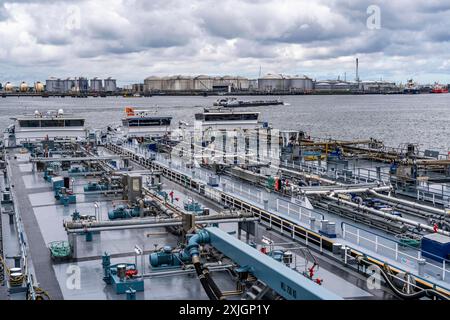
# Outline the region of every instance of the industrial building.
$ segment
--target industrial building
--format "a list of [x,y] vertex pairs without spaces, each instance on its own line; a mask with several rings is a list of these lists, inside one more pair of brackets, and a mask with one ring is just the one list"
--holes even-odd
[[250,84],[250,80],[244,77],[234,76],[230,76],[216,77],[204,75],[199,75],[194,77],[190,76],[176,75],[174,76],[159,77],[157,76],[150,76],[144,80],[144,90],[147,92],[156,92],[165,91],[169,92],[174,91],[182,92],[197,91],[220,91],[224,92],[243,91],[249,90]]
[[399,87],[393,82],[380,80],[378,81],[363,81],[361,82],[362,90],[367,93],[382,93],[395,92],[399,91]]

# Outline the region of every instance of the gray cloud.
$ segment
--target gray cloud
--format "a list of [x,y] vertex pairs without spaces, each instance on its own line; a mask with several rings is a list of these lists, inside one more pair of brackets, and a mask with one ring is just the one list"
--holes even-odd
[[[258,74],[260,65],[264,72],[306,73],[316,78],[334,77],[353,72],[354,57],[358,56],[362,64],[361,73],[364,78],[392,77],[392,80],[403,81],[412,76],[417,77],[419,81],[435,81],[450,82],[450,4],[442,1],[396,0],[364,0],[360,1],[346,0],[263,0],[251,1],[225,0],[221,1],[203,0],[184,1],[180,0],[102,0],[98,1],[76,0],[57,1],[51,0],[0,1],[0,81],[42,80],[51,75],[63,77],[83,74],[87,76],[114,76],[124,81],[140,81],[148,75],[181,73],[238,74],[253,77]],[[381,30],[369,30],[366,26],[368,6],[375,4],[381,8]]]

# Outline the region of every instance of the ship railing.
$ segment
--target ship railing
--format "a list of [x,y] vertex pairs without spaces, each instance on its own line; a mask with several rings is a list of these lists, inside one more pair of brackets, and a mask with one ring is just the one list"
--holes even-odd
[[[36,286],[35,279],[29,265],[27,240],[22,221],[19,207],[16,205],[18,202],[15,193],[11,187],[11,198],[15,214],[14,215],[14,220],[18,236],[19,247],[20,251],[20,257],[21,265],[23,269],[23,273],[25,277],[25,282],[27,286],[29,300],[36,300],[36,296],[35,287]],[[12,181],[11,170],[7,170],[8,180],[8,185]]]
[[[423,286],[418,285],[417,280],[427,282],[427,280],[417,275],[408,272],[400,268],[396,268],[398,272],[395,274],[390,272],[389,277],[393,280],[397,280],[398,282],[403,284],[404,293],[408,294],[412,294],[415,292],[419,292],[424,290]],[[352,254],[352,250],[358,252],[360,251],[349,246],[343,246],[344,250],[343,251],[343,258],[345,266],[353,266],[349,262],[356,259]],[[373,269],[365,268],[367,269],[363,269],[367,276],[373,277]],[[447,291],[447,288],[443,287],[433,284],[433,289],[440,291],[439,289]],[[393,267],[387,263],[387,270],[389,271]],[[381,275],[375,279],[379,281],[382,279]],[[358,271],[361,271],[358,264],[356,264]],[[368,258],[375,258],[368,255],[364,255]]]
[[[317,165],[313,163],[306,162],[302,162],[288,161],[286,160],[282,162],[284,167],[306,172],[312,174],[320,175],[337,180],[341,180],[347,183],[370,183],[379,181],[387,183],[389,182],[389,175],[385,173],[381,172],[380,174],[375,170],[368,169],[364,168],[356,168],[353,170],[343,170],[339,169],[331,170],[327,170],[327,168],[321,165]],[[350,171],[352,172],[350,175]]]
[[277,198],[276,203],[275,211],[278,213],[282,213],[292,218],[294,218],[301,222],[309,224],[311,223],[312,219],[319,222],[325,219],[324,215],[318,212],[296,204],[294,203]]
[[450,284],[450,261],[437,256],[431,253],[425,252],[427,256],[435,257],[436,261],[423,258],[423,251],[410,245],[396,241],[372,232],[344,222],[343,221],[341,226],[342,232],[342,238],[366,250],[369,250],[375,254],[398,263],[413,271],[415,275],[422,276],[427,275]]

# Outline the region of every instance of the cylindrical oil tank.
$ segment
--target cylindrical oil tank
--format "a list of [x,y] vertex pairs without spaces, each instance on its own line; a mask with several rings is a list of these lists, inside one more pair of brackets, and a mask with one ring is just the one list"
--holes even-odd
[[144,80],[145,90],[148,91],[159,91],[163,90],[163,79],[160,77],[155,76],[152,76],[148,77]]
[[263,77],[259,79],[258,80],[258,87],[260,91],[268,91],[266,92],[275,91],[285,91],[289,90],[289,77],[279,74],[268,74]]
[[201,91],[210,91],[213,89],[214,83],[214,78],[206,75],[198,75],[200,76],[196,76],[193,81],[194,89],[194,90]]
[[26,82],[22,82],[19,87],[19,91],[22,92],[27,92],[28,90],[28,86]]
[[44,90],[44,86],[41,82],[37,81],[39,82],[36,82],[34,87],[36,92],[43,92]]
[[9,82],[7,82],[4,87],[4,90],[8,92],[12,92],[13,90],[13,85]]
[[311,91],[313,88],[313,84],[312,79],[309,78],[305,76],[295,76],[290,79],[290,86],[289,86],[291,91],[297,91],[304,92]]

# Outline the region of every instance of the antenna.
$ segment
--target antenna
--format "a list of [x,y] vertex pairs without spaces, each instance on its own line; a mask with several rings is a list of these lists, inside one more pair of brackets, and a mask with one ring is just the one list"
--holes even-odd
[[262,67],[260,64],[259,73],[259,77],[257,78],[261,78]]

